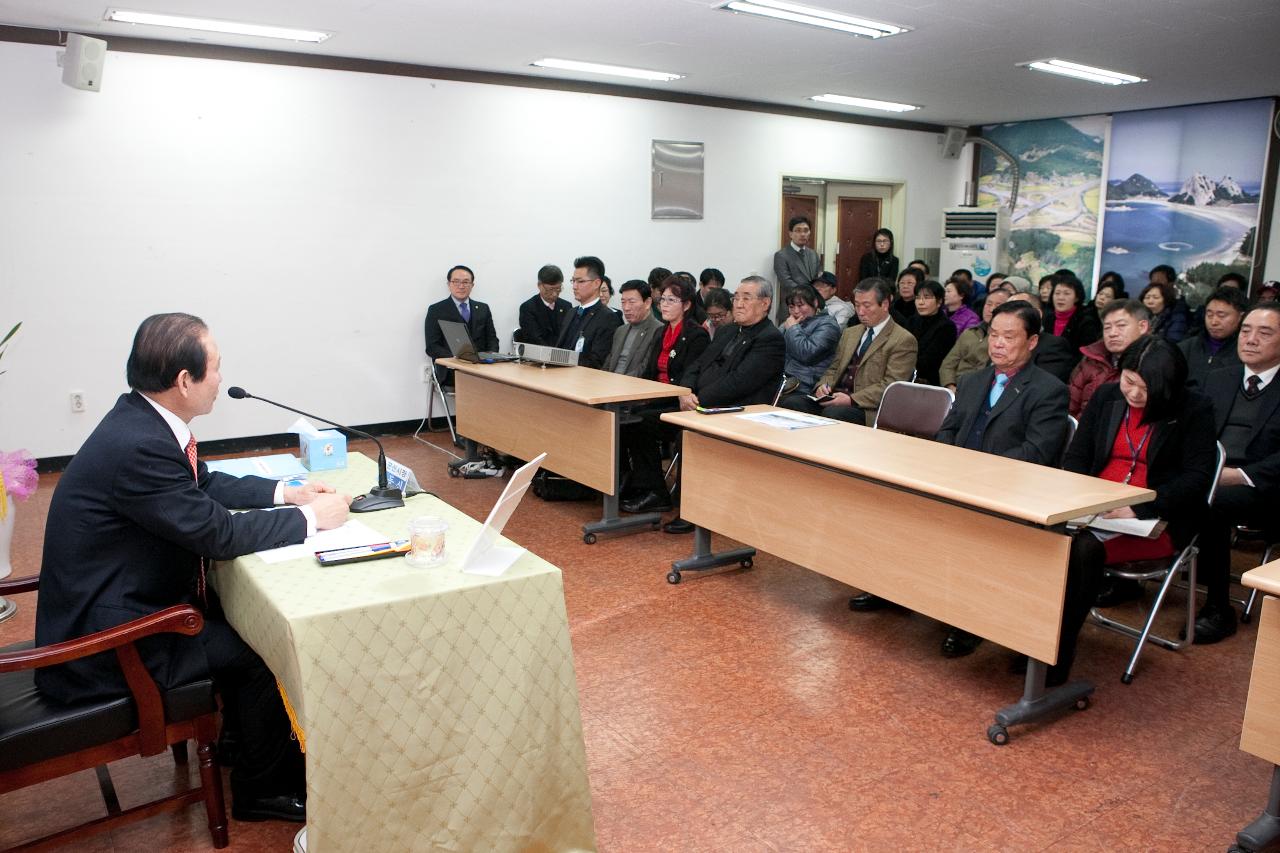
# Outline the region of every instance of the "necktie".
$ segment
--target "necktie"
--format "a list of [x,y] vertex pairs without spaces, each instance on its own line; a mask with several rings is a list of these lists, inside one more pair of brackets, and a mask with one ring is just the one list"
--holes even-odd
[[459,305],[459,312],[464,322],[465,323],[469,323],[471,318],[471,310],[468,302],[464,302]]
[[988,404],[989,408],[994,408],[1001,396],[1009,379],[1008,375],[1001,373],[997,373],[988,397]]
[[583,317],[585,310],[583,306],[578,306],[576,309],[576,316],[580,319]]
[[[200,555],[196,591],[202,609],[207,608],[206,569],[204,557]],[[193,472],[193,478],[198,480],[197,447],[196,439],[191,435],[185,449],[187,457]]]
[[1255,374],[1249,376],[1246,381],[1247,387],[1244,392],[1246,399],[1252,400],[1259,396],[1261,392],[1260,386],[1261,382],[1260,377]]
[[861,358],[865,353],[871,344],[874,337],[874,328],[869,328],[865,334],[861,343],[857,351],[857,357]]

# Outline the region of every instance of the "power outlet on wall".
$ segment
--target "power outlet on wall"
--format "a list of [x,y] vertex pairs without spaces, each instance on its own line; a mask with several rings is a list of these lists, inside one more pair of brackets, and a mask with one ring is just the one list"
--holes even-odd
[[83,413],[87,410],[83,391],[75,390],[69,391],[70,403],[70,410],[74,413]]

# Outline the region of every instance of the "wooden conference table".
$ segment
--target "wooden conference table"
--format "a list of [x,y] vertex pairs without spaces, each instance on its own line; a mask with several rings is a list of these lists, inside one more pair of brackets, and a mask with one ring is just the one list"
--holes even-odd
[[436,363],[455,371],[457,432],[468,441],[468,459],[474,459],[477,443],[528,461],[544,451],[548,454],[541,466],[603,493],[602,519],[583,525],[583,541],[593,545],[599,533],[658,526],[661,513],[643,513],[620,518],[618,514],[618,490],[621,477],[620,410],[626,404],[691,394],[688,388],[582,367],[545,367],[519,363],[477,364],[449,358]]
[[1257,640],[1243,725],[1240,748],[1275,765],[1268,803],[1262,814],[1237,834],[1236,844],[1231,850],[1258,851],[1280,845],[1280,561],[1274,561],[1243,574],[1242,582],[1245,586],[1259,590],[1264,594],[1257,632]]
[[[1057,662],[1070,540],[1065,528],[1067,520],[1155,499],[1152,491],[893,433],[842,423],[789,431],[728,414],[715,415],[682,412],[663,414],[663,420],[682,428],[681,517],[696,525],[694,556],[674,563],[667,580],[678,584],[682,572],[703,570],[731,563],[748,563],[756,548],[1028,655],[1026,686],[1022,700],[997,712],[987,735],[996,744],[1007,742],[1009,725],[1033,721],[1066,706],[1085,707],[1094,685],[1079,680],[1045,692],[1046,666]],[[790,518],[824,519],[839,528],[838,547],[816,529],[796,529]],[[713,554],[710,549],[711,530],[754,547]],[[749,406],[745,413],[786,411],[769,406]]]
[[[432,514],[448,521],[446,564],[435,568],[413,568],[400,558],[321,568],[311,556],[272,564],[253,554],[218,566],[214,577],[229,621],[278,676],[305,738],[308,796],[307,846],[312,853],[340,850],[591,850],[595,845],[579,707],[560,571],[527,551],[500,578],[461,574],[458,564],[482,526],[433,496],[410,497],[403,508],[351,516],[392,539],[405,537],[410,518]],[[348,494],[361,494],[376,482],[376,464],[353,452],[345,469],[313,474]]]

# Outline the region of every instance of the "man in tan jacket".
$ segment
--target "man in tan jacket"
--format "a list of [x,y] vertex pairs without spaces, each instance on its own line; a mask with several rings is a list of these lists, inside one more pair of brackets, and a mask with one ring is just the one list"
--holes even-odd
[[918,348],[916,338],[891,318],[892,286],[884,279],[869,277],[855,287],[853,301],[859,323],[843,333],[830,366],[810,395],[795,393],[780,401],[783,407],[863,425],[873,421],[885,390],[893,381],[910,381],[915,368]]

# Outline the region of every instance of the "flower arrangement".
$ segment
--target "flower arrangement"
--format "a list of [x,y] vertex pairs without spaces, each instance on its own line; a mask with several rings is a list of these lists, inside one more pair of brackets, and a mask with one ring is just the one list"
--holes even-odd
[[25,501],[37,488],[39,479],[36,469],[36,461],[25,449],[6,453],[0,450],[0,519],[4,518],[7,513],[6,493],[17,501]]

